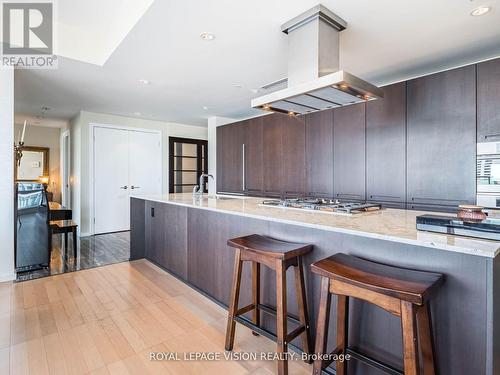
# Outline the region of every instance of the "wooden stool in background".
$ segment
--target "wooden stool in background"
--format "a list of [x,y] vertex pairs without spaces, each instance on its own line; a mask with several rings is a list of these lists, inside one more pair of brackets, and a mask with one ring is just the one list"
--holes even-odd
[[[437,273],[425,272],[399,268],[372,262],[340,253],[319,261],[311,265],[312,271],[321,276],[320,304],[318,314],[315,353],[326,354],[331,298],[332,293],[337,295],[337,331],[336,348],[332,354],[345,354],[348,347],[348,315],[349,297],[357,298],[376,305],[401,318],[402,325],[405,375],[415,375],[420,374],[419,356],[419,348],[422,354],[424,375],[431,375],[435,374],[431,319],[429,314],[428,299],[429,292],[442,281],[443,276]],[[313,374],[317,375],[321,374],[322,370],[331,364],[331,360],[315,360]],[[345,362],[337,361],[336,366],[336,374],[345,375],[346,371]]]
[[[276,283],[277,305],[276,311],[277,325],[277,333],[276,337],[278,353],[287,353],[288,345],[292,340],[302,334],[303,351],[312,355],[309,321],[304,280],[302,256],[312,251],[312,246],[303,244],[285,242],[255,234],[228,240],[227,245],[236,248],[232,290],[229,309],[225,348],[229,351],[233,349],[235,330],[235,323],[239,322],[251,328],[255,328],[258,333],[260,324],[260,310],[270,313],[270,308],[260,304],[260,265],[262,264],[276,271]],[[299,312],[299,327],[288,333],[287,319],[293,319],[287,315],[287,301],[286,270],[291,266],[295,268],[296,289]],[[242,265],[244,261],[252,261],[252,282],[253,304],[238,309],[239,296],[241,284]],[[284,360],[278,360],[278,374],[283,375],[288,373],[288,362]],[[239,316],[253,310],[253,324],[250,324],[244,319]]]

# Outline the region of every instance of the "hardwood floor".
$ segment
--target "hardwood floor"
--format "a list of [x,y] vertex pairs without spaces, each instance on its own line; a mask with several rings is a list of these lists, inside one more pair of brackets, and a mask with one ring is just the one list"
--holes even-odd
[[[150,352],[178,352],[181,357],[188,352],[220,352],[223,356],[227,311],[146,260],[116,264],[17,283],[0,283],[0,374],[131,374],[254,374],[276,374],[276,361],[150,361]],[[275,343],[263,337],[254,337],[246,327],[237,325],[234,352],[260,353],[276,351]],[[290,374],[311,374],[311,367],[301,361],[290,361]]]

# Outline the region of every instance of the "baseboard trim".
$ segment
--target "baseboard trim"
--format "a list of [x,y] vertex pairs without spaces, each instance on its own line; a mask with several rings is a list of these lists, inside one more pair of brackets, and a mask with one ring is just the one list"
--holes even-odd
[[5,282],[12,281],[16,279],[16,274],[17,273],[13,272],[11,273],[0,275],[0,282]]
[[80,232],[79,237],[87,237],[93,235],[90,233],[81,233]]

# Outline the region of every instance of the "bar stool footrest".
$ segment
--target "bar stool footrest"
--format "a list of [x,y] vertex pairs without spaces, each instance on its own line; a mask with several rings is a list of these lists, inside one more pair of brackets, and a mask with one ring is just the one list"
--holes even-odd
[[250,304],[246,306],[237,310],[236,315],[237,316],[242,315],[246,313],[255,309],[255,305],[254,304]]
[[[263,304],[258,304],[258,309],[261,311],[270,315],[276,316],[277,315],[276,310],[276,308],[269,305]],[[302,324],[298,318],[294,316],[290,315],[287,314],[287,320],[288,320],[296,324],[302,325],[300,324]]]
[[[261,327],[257,326],[252,322],[246,318],[237,316],[233,318],[233,320],[245,326],[258,334],[268,338],[276,342],[278,337],[273,333]],[[305,327],[302,325],[290,333],[287,337],[287,344],[290,345],[290,342],[295,338],[305,331]],[[296,348],[300,351],[302,350]]]

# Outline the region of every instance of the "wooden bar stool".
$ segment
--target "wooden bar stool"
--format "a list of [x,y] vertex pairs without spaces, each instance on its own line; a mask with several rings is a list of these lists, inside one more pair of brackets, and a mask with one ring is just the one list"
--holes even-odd
[[[229,351],[233,349],[236,321],[256,330],[262,332],[260,328],[260,311],[273,313],[272,308],[260,304],[260,265],[262,264],[276,271],[276,283],[277,307],[275,312],[277,319],[277,333],[276,337],[278,353],[287,353],[288,343],[302,334],[303,351],[309,354],[313,353],[310,337],[310,331],[303,270],[302,256],[312,251],[312,245],[301,244],[285,242],[255,234],[247,236],[229,239],[227,245],[236,249],[233,281],[227,325],[225,349]],[[291,265],[295,269],[295,281],[299,313],[299,326],[288,334],[287,325],[287,320],[295,320],[287,315],[287,300],[286,271]],[[252,261],[252,289],[253,303],[238,309],[239,296],[241,284],[242,265],[244,261]],[[282,358],[278,363],[278,374],[288,374],[288,362]],[[238,316],[253,310],[253,324]]]
[[[320,304],[318,314],[315,353],[326,354],[331,298],[331,294],[337,295],[337,329],[336,348],[331,354],[346,354],[348,347],[348,315],[349,297],[357,298],[376,305],[401,318],[403,338],[404,364],[404,375],[415,375],[420,374],[419,358],[419,348],[422,354],[424,375],[430,375],[435,374],[433,345],[432,340],[432,329],[428,304],[429,292],[443,280],[442,274],[405,269],[372,262],[340,253],[319,261],[311,265],[312,271],[321,276]],[[332,360],[323,360],[319,359],[314,362],[313,374],[318,375],[331,364]],[[337,361],[336,366],[336,374],[342,375],[346,373],[345,362]]]

